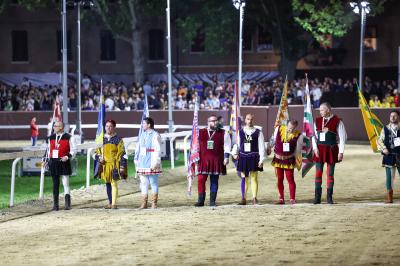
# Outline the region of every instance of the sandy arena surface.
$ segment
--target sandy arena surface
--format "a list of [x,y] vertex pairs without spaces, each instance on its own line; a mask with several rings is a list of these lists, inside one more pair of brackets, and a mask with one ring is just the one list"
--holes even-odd
[[[48,200],[27,203],[2,211],[0,218],[0,260],[2,265],[173,265],[179,264],[189,265],[400,265],[400,206],[399,185],[395,183],[395,203],[390,205],[384,204],[385,186],[384,170],[380,166],[381,156],[371,153],[369,146],[349,145],[346,149],[344,162],[336,166],[334,205],[313,205],[314,169],[303,179],[296,173],[298,204],[279,206],[272,204],[278,197],[273,169],[269,159],[265,166],[266,170],[260,175],[259,205],[236,206],[240,198],[240,181],[231,168],[229,175],[221,178],[217,207],[193,208],[196,197],[186,198],[185,169],[181,168],[165,174],[160,190],[159,209],[137,210],[140,200],[136,179],[120,183],[121,193],[118,210],[105,210],[101,208],[106,204],[104,186],[93,186],[88,192],[82,189],[73,191],[73,209],[69,211],[49,212],[52,203]],[[285,193],[288,194],[288,187],[285,181]],[[326,180],[325,176],[323,182],[325,188]],[[323,201],[326,195],[324,188]]]

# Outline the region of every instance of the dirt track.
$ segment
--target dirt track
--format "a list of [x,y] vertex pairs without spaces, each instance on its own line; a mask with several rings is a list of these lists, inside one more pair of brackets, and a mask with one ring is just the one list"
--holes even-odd
[[[160,188],[160,209],[137,211],[140,196],[136,193],[120,198],[119,210],[110,211],[101,209],[105,202],[86,203],[105,195],[103,188],[98,188],[89,196],[81,191],[74,191],[74,204],[80,203],[72,211],[49,212],[37,215],[33,213],[48,210],[49,202],[37,204],[29,211],[26,204],[7,211],[0,219],[0,245],[1,265],[122,265],[143,264],[158,265],[183,263],[193,265],[215,264],[232,265],[249,264],[262,265],[312,264],[363,265],[400,265],[400,211],[399,189],[397,182],[395,188],[395,205],[380,204],[384,197],[384,170],[379,167],[381,157],[371,153],[369,147],[353,145],[347,147],[344,162],[336,167],[334,200],[338,203],[332,206],[324,204],[316,206],[310,204],[313,197],[313,171],[304,179],[297,177],[298,205],[275,206],[271,203],[278,197],[272,167],[266,164],[267,171],[261,174],[259,197],[261,206],[239,206],[235,204],[240,198],[239,180],[233,173],[221,179],[217,208],[192,208],[195,198],[187,199],[185,194],[186,182],[172,182],[184,173],[182,168],[169,176],[167,185]],[[137,190],[137,186],[133,182],[121,184],[124,192]],[[10,220],[19,216],[31,214],[31,216]]]

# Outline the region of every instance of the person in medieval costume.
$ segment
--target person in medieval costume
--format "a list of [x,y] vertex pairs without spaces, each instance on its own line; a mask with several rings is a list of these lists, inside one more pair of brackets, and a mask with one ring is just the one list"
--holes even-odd
[[400,135],[399,118],[400,114],[398,110],[394,110],[390,112],[389,124],[382,128],[380,135],[377,140],[377,144],[378,150],[383,154],[382,166],[385,167],[386,173],[386,180],[387,196],[386,203],[393,203],[393,183],[395,176],[396,168],[400,176]]
[[75,154],[75,146],[70,134],[64,132],[64,126],[63,122],[58,121],[53,126],[54,130],[54,134],[50,135],[49,140],[48,159],[49,157],[49,171],[52,177],[53,185],[53,211],[59,211],[59,194],[60,178],[61,176],[64,189],[65,205],[65,210],[71,210],[71,201],[69,181],[69,177],[72,173],[71,164],[71,160]]
[[288,120],[287,125],[281,125],[275,128],[273,139],[273,143],[270,143],[274,151],[274,157],[271,164],[275,167],[275,171],[277,179],[277,186],[279,194],[279,200],[276,204],[285,204],[284,195],[284,177],[286,176],[289,186],[290,204],[295,204],[296,184],[294,178],[294,168],[300,164],[298,158],[301,157],[301,152],[303,140],[303,137],[297,129],[298,124],[297,120]]
[[218,189],[219,175],[226,175],[226,166],[229,162],[230,151],[231,147],[231,140],[229,134],[223,129],[218,128],[217,123],[217,116],[211,115],[208,119],[208,127],[199,130],[199,147],[200,159],[198,163],[198,201],[194,206],[199,207],[204,206],[204,202],[206,197],[206,190],[205,186],[208,176],[210,176],[210,206],[215,207]]
[[140,178],[140,186],[142,197],[142,202],[139,208],[144,209],[148,207],[148,197],[149,183],[152,191],[152,209],[157,208],[158,198],[158,182],[159,176],[162,172],[161,159],[161,137],[159,133],[154,130],[154,120],[149,117],[144,118],[142,123],[143,131],[140,135],[136,147],[135,151],[138,155],[135,159],[136,171]]
[[345,142],[347,137],[345,127],[341,119],[337,116],[331,113],[331,105],[327,102],[320,104],[320,117],[316,118],[314,125],[316,135],[312,139],[312,143],[314,154],[313,160],[315,163],[316,168],[315,183],[315,193],[314,204],[321,204],[322,186],[322,176],[324,164],[328,165],[326,171],[327,177],[327,204],[333,204],[333,195],[334,179],[335,165],[343,160],[345,146]]
[[258,204],[257,193],[258,195],[258,172],[263,170],[263,162],[265,158],[265,152],[264,137],[262,131],[254,127],[254,115],[248,113],[245,118],[245,126],[239,132],[238,144],[233,146],[232,155],[235,160],[237,160],[237,167],[236,165],[237,172],[240,172],[241,178],[245,178],[245,192],[239,205],[246,205],[247,190],[249,186],[249,179],[251,179],[251,188],[253,199],[253,203],[254,205]]

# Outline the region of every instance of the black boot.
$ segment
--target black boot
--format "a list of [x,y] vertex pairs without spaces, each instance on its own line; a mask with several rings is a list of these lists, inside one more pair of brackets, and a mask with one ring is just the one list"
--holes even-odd
[[69,194],[66,194],[65,197],[65,210],[70,210],[71,208],[71,198]]
[[333,188],[328,188],[327,191],[327,202],[328,204],[332,204],[334,203],[333,200]]
[[321,187],[316,187],[315,189],[315,193],[314,204],[319,204],[321,203],[321,199],[322,189]]
[[52,211],[58,211],[59,209],[59,196],[57,195],[53,195],[53,206]]
[[202,207],[204,206],[205,196],[206,198],[206,194],[205,192],[203,193],[198,193],[198,202],[193,206],[198,207]]
[[210,192],[210,206],[212,207],[216,207],[216,202],[217,192]]

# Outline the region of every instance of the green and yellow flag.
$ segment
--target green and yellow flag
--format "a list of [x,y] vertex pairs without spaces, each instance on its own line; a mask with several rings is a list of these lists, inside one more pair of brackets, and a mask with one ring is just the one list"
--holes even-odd
[[374,152],[378,152],[377,145],[377,138],[378,138],[383,127],[383,126],[382,122],[378,119],[374,113],[372,113],[360,89],[361,88],[358,88],[358,92],[360,105],[360,108],[364,122],[364,123],[370,143],[371,147]]

